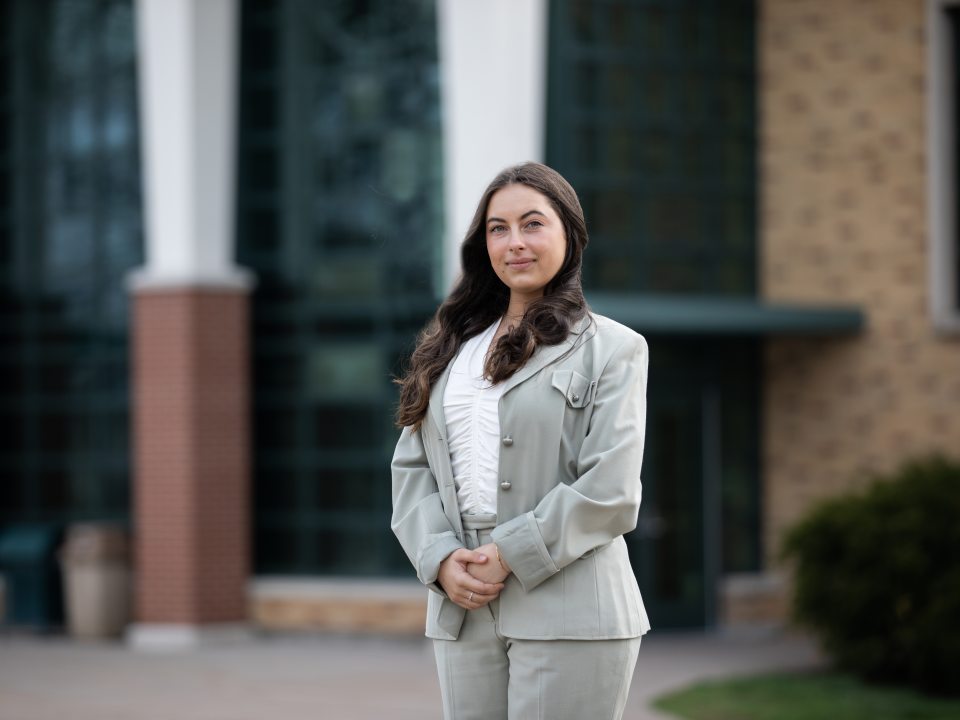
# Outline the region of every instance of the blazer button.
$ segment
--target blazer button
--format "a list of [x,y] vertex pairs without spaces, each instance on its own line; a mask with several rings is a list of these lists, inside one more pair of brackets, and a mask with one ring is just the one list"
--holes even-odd
[[500,487],[505,491],[509,490],[512,486],[512,484],[508,481],[504,481],[500,483]]
[[504,437],[503,436],[502,443],[503,445],[508,447],[513,445],[514,440],[513,442],[512,436],[508,435]]

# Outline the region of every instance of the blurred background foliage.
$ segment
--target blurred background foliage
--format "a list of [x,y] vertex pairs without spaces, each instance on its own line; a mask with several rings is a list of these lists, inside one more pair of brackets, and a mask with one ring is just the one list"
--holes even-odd
[[813,508],[785,537],[783,556],[796,562],[793,613],[798,622],[814,631],[838,666],[869,681],[909,685],[930,693],[960,695],[960,554],[960,465],[937,456],[909,462],[889,476],[879,477],[865,492],[831,499]]

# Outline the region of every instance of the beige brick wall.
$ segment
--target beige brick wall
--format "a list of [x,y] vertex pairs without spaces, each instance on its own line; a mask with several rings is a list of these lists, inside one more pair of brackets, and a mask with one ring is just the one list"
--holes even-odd
[[721,580],[719,624],[726,630],[753,629],[767,629],[781,626],[788,613],[788,600],[790,589],[783,575],[771,573],[745,573],[727,575]]
[[262,577],[251,580],[249,596],[249,616],[259,628],[270,630],[312,630],[328,632],[344,632],[424,635],[428,589],[415,580],[331,577]]
[[861,334],[843,339],[776,339],[766,345],[763,468],[767,558],[773,561],[783,531],[816,499],[864,484],[872,473],[891,470],[907,458],[937,451],[960,458],[960,339],[937,336],[928,309],[925,78],[926,74],[924,0],[762,0],[757,54],[760,66],[760,269],[762,293],[767,300],[855,304],[866,312],[866,328]]

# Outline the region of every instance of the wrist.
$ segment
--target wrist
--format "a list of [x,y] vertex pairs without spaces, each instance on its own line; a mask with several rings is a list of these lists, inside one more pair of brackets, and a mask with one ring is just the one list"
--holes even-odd
[[499,548],[495,543],[494,545],[496,558],[498,563],[503,571],[509,574],[511,571],[509,567],[503,560],[500,553]]

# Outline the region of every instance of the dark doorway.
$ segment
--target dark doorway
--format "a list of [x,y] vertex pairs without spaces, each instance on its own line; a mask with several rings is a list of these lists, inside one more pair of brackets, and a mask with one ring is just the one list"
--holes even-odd
[[722,573],[757,570],[759,562],[759,497],[757,452],[759,404],[756,347],[755,341],[673,340],[650,338],[651,353],[645,454],[643,468],[644,493],[637,530],[627,536],[633,562],[653,626],[660,628],[704,627],[715,624],[718,585]]

